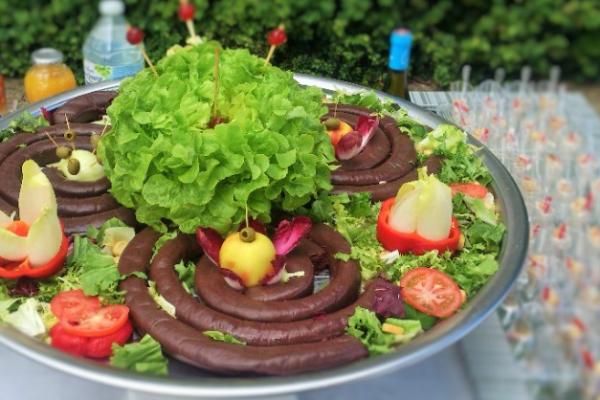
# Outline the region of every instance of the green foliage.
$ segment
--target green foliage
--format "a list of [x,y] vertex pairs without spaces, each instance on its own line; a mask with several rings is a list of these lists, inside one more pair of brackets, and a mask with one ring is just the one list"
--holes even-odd
[[[571,79],[599,78],[600,74],[600,47],[596,45],[600,32],[600,3],[596,0],[360,0],[218,0],[193,0],[197,8],[196,29],[204,36],[218,40],[228,47],[243,47],[258,55],[267,53],[266,33],[281,22],[285,23],[290,41],[275,53],[274,63],[284,68],[347,80],[379,88],[384,85],[382,77],[387,64],[388,36],[393,28],[400,25],[408,27],[414,32],[415,42],[411,65],[413,76],[446,84],[457,77],[462,64],[471,63],[476,78],[489,77],[495,68],[503,66],[514,78],[523,64],[530,64],[538,76],[545,76],[552,64],[560,64]],[[84,38],[98,18],[96,3],[83,0],[2,0],[0,4],[0,29],[2,33],[0,73],[10,76],[22,76],[28,67],[30,52],[36,48],[51,45],[63,51],[81,81],[81,50]],[[182,43],[187,33],[184,25],[176,17],[178,1],[126,0],[128,21],[146,30],[146,45],[152,58],[157,61],[172,44]]]

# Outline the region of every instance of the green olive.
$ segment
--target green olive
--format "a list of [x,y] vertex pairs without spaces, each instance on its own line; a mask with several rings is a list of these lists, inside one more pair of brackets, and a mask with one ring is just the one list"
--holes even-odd
[[328,118],[323,123],[327,130],[335,130],[339,128],[341,123],[339,119],[337,118]]
[[64,137],[67,141],[71,142],[75,140],[77,135],[76,134],[73,130],[68,130],[64,132]]
[[70,147],[66,146],[60,146],[56,148],[56,154],[59,159],[67,159],[71,156],[72,152],[72,150]]
[[96,149],[100,141],[101,137],[100,135],[96,134],[92,134],[90,137],[90,142],[93,149]]
[[72,175],[77,175],[80,171],[80,161],[75,158],[69,158],[68,162],[67,167],[68,172]]
[[254,229],[250,227],[246,227],[241,230],[239,234],[242,241],[245,242],[249,243],[254,241],[256,237],[256,233]]

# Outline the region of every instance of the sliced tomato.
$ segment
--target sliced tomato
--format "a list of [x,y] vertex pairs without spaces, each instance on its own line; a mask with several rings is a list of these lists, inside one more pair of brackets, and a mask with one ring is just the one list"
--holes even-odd
[[80,288],[76,290],[66,291],[60,293],[53,298],[50,303],[51,310],[56,317],[60,320],[73,321],[77,321],[88,315],[96,313],[101,307],[100,301],[98,297],[86,296]]
[[94,313],[83,315],[77,320],[70,320],[62,319],[59,323],[63,325],[64,330],[69,334],[86,337],[97,337],[109,335],[117,331],[128,322],[129,308],[123,305],[112,305],[101,308]]
[[419,311],[432,316],[440,318],[445,318],[450,316],[456,312],[460,307],[462,303],[462,297],[460,289],[450,276],[436,269],[422,267],[411,270],[402,276],[400,283],[402,299],[411,306]]
[[456,193],[461,193],[467,196],[475,198],[485,198],[488,193],[488,189],[484,186],[478,183],[475,182],[471,183],[458,183],[450,185],[453,195],[458,194]]
[[133,331],[132,324],[128,321],[125,325],[115,332],[109,335],[98,337],[84,337],[70,334],[65,331],[63,325],[59,323],[54,326],[50,331],[51,345],[63,351],[74,355],[95,358],[104,358],[112,355],[112,345],[115,343],[122,345],[128,341]]

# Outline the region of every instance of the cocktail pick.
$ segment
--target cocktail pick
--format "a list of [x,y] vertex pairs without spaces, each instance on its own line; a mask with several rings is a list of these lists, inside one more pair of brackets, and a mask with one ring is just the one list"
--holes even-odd
[[265,65],[269,63],[273,55],[276,48],[277,47],[283,44],[287,41],[287,37],[284,24],[280,24],[278,27],[269,32],[267,39],[270,46],[269,51],[265,60]]
[[217,125],[222,123],[227,122],[227,118],[219,116],[218,109],[218,98],[220,87],[220,78],[219,74],[220,58],[220,48],[215,46],[214,67],[213,78],[214,82],[214,86],[213,101],[211,113],[211,117],[208,126],[209,128],[213,128]]
[[470,77],[471,70],[471,66],[467,64],[463,66],[462,71],[462,86],[461,91],[464,97],[468,89]]
[[505,78],[505,70],[502,68],[498,68],[495,70],[494,79],[500,86],[502,84]]
[[521,78],[519,86],[519,92],[523,94],[526,90],[527,86],[529,83],[531,76],[531,67],[527,66],[524,66],[521,70]]
[[549,83],[549,91],[553,92],[557,91],[561,73],[561,71],[560,67],[555,65],[551,68],[550,72]]
[[126,34],[127,41],[131,44],[137,46],[140,50],[146,62],[152,71],[156,78],[158,75],[154,65],[148,55],[143,44],[144,32],[140,28],[136,27],[129,27]]
[[211,112],[213,121],[217,117],[217,113],[219,88],[219,73],[220,55],[220,51],[219,47],[215,47],[214,68],[214,90],[213,99],[212,112]]
[[196,10],[194,5],[187,0],[180,0],[180,4],[178,12],[179,18],[184,22],[185,22],[191,39],[194,40],[197,38],[197,34],[196,34],[193,22]]

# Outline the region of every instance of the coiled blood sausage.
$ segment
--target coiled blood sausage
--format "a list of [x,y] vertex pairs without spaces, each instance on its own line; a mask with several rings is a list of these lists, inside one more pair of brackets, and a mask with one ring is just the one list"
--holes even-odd
[[[175,358],[198,367],[215,372],[233,374],[240,373],[276,375],[293,374],[338,366],[367,356],[367,349],[355,338],[345,335],[317,342],[268,346],[240,345],[215,341],[205,336],[202,330],[197,329],[180,319],[175,319],[157,307],[150,295],[145,280],[132,276],[121,282],[120,288],[126,291],[126,302],[136,326],[141,331],[149,334],[161,343],[165,351]],[[149,229],[145,229],[131,241],[120,258],[119,267],[121,273],[145,272],[150,264],[154,244],[160,235]],[[151,263],[160,293],[173,300],[175,295],[171,296],[172,290],[164,287],[164,280],[160,274],[168,266],[172,266],[176,257],[194,254],[193,241],[190,237],[180,236],[164,245]],[[310,325],[311,320],[306,320],[304,324]],[[181,312],[176,305],[177,315]],[[196,302],[193,298],[187,295],[191,301]]]

